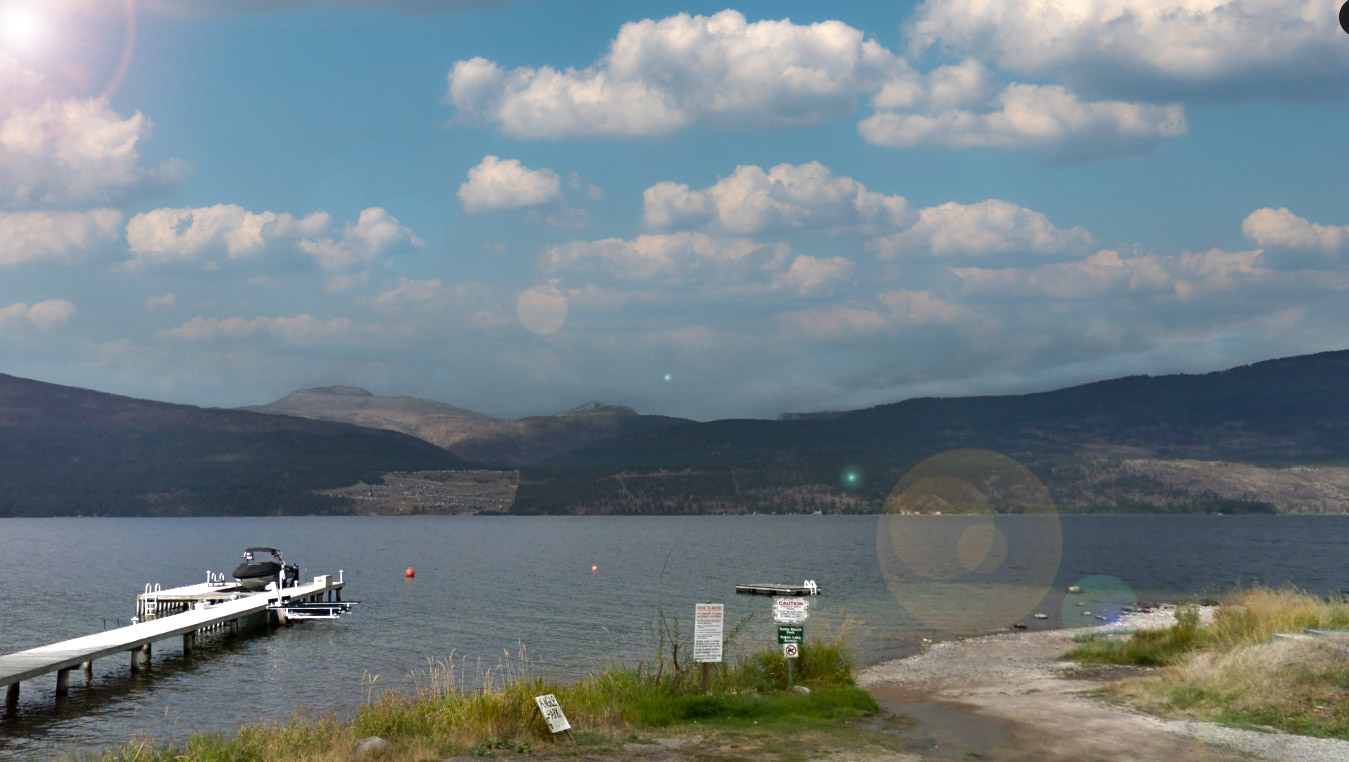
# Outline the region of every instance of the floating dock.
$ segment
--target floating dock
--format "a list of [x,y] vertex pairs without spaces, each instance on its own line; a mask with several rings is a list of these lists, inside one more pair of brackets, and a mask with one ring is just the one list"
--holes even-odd
[[821,594],[821,589],[812,583],[800,585],[780,584],[736,584],[735,593],[739,594],[762,595],[789,597],[817,595]]
[[271,622],[284,623],[289,619],[334,618],[338,612],[349,610],[351,603],[341,603],[341,591],[344,585],[340,572],[336,580],[330,575],[317,576],[311,583],[257,592],[246,592],[234,584],[211,582],[170,589],[147,588],[146,592],[137,596],[137,617],[131,625],[6,655],[0,657],[0,686],[7,686],[5,707],[12,713],[18,703],[20,682],[53,672],[57,673],[56,696],[60,698],[68,694],[70,671],[82,666],[86,685],[91,681],[94,660],[122,653],[129,653],[132,673],[150,664],[152,643],[182,635],[183,655],[191,655],[198,633],[227,628],[231,634],[238,634],[241,619],[260,616]]

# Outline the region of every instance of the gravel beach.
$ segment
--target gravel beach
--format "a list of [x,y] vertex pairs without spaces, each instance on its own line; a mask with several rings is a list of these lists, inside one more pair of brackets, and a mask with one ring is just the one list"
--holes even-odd
[[[1131,614],[1115,624],[1096,628],[1007,633],[936,643],[915,656],[871,666],[859,676],[859,684],[874,694],[887,711],[910,717],[916,724],[916,734],[927,745],[913,748],[921,757],[947,759],[957,756],[1012,762],[1023,760],[1129,762],[1216,762],[1228,760],[1277,760],[1281,762],[1349,762],[1349,742],[1234,729],[1208,723],[1160,719],[1088,697],[1086,693],[1101,684],[1099,678],[1060,657],[1074,646],[1073,637],[1088,632],[1109,632],[1165,628],[1175,622],[1171,606],[1153,610]],[[1212,608],[1204,608],[1200,616],[1212,617]]]

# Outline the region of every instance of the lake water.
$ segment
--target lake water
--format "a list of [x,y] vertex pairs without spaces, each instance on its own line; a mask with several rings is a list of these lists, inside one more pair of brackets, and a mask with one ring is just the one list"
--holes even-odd
[[[56,705],[54,674],[24,683],[18,713],[0,721],[0,759],[45,759],[117,745],[141,731],[163,739],[287,716],[298,706],[349,713],[365,699],[373,675],[375,690],[412,688],[411,673],[431,659],[466,658],[470,675],[526,648],[533,673],[569,679],[617,660],[652,659],[652,627],[661,609],[689,634],[694,602],[725,602],[728,626],[747,618],[741,646],[762,647],[776,642],[768,597],[733,595],[735,583],[816,580],[825,593],[812,601],[806,638],[819,637],[850,617],[861,621],[851,635],[859,662],[869,663],[910,653],[920,638],[955,637],[954,631],[995,630],[1034,610],[1051,614],[1044,626],[1096,624],[1083,610],[1109,610],[1097,590],[1115,604],[1135,598],[1142,603],[1215,595],[1243,583],[1293,584],[1316,593],[1349,590],[1349,517],[1281,516],[1130,516],[998,517],[990,534],[969,530],[973,520],[961,517],[741,516],[729,517],[346,517],[0,520],[0,654],[125,625],[146,582],[171,586],[204,580],[206,570],[230,572],[247,545],[274,545],[302,567],[304,577],[345,570],[345,599],[362,601],[345,619],[254,632],[238,640],[206,635],[189,661],[172,638],[156,646],[153,669],[132,676],[125,656],[100,660],[88,689],[73,672],[70,698]],[[1063,589],[1086,579],[1087,596],[1065,596]]]

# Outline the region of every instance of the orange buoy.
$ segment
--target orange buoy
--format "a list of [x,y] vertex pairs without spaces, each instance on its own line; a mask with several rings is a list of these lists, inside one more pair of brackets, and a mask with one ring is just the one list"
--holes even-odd
[[412,567],[408,567],[405,572],[405,578],[415,578],[415,571]]

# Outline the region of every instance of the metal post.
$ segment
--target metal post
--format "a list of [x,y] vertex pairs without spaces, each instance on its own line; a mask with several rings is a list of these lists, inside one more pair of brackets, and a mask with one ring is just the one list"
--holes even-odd
[[708,692],[709,686],[709,663],[704,661],[701,665],[701,691],[704,695]]
[[193,647],[195,639],[195,632],[183,633],[183,652],[184,656],[191,656],[193,651]]
[[83,664],[84,681],[86,686],[92,682],[93,674],[92,666],[93,662],[89,661]]
[[130,657],[130,670],[132,673],[136,673],[140,671],[139,654],[137,648],[129,651]]
[[12,713],[17,708],[20,689],[20,683],[16,682],[9,684],[6,693],[6,710]]
[[57,673],[56,694],[57,698],[65,697],[69,691],[69,673],[72,668],[59,669]]
[[788,689],[790,690],[793,686],[793,665],[794,659],[787,659],[788,683]]
[[152,647],[150,643],[146,643],[141,646],[141,650],[144,655],[144,662],[147,669],[152,666]]

